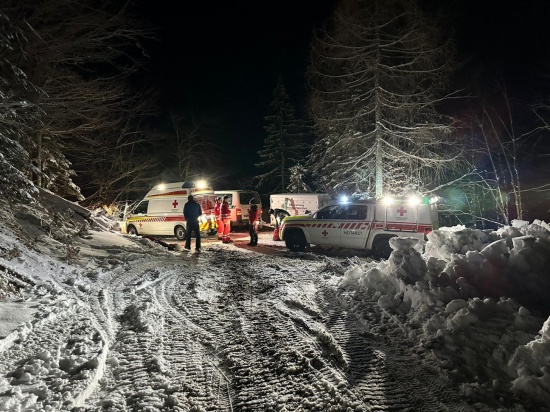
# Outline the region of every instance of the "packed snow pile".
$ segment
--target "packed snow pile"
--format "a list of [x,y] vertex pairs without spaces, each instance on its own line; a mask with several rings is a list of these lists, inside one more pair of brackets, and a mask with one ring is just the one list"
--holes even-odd
[[394,321],[401,323],[408,336],[419,345],[432,349],[451,378],[462,383],[463,393],[473,398],[485,396],[489,393],[496,396],[512,391],[515,395],[541,399],[550,404],[550,257],[550,226],[542,221],[527,222],[515,221],[512,226],[495,231],[484,231],[460,226],[438,230],[430,233],[423,251],[416,239],[393,238],[392,243],[393,252],[389,260],[377,263],[357,264],[349,268],[344,278],[344,287],[355,289],[356,302],[367,297],[375,299]]

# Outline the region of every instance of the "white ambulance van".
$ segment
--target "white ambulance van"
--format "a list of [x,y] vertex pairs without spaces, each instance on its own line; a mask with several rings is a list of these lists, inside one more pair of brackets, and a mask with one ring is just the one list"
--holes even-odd
[[248,208],[249,210],[251,200],[258,205],[258,209],[261,214],[262,206],[260,196],[258,192],[250,190],[221,190],[213,192],[218,196],[222,197],[227,196],[229,197],[228,201],[231,212],[231,226],[242,226],[248,224]]
[[372,200],[345,201],[329,205],[311,214],[303,216],[290,216],[283,219],[280,231],[280,237],[291,251],[301,251],[311,244],[370,250],[379,258],[388,258],[392,250],[388,241],[393,237],[414,237],[423,242],[429,232],[439,228],[438,215],[436,205],[427,198],[412,197],[408,198],[387,198],[378,201]]
[[331,197],[325,193],[282,193],[270,195],[270,208],[275,212],[277,209],[278,213],[272,213],[270,216],[271,224],[276,225],[275,219],[279,216],[292,216],[305,215],[314,212],[323,207],[331,203]]
[[[188,196],[192,194],[194,198],[201,206],[203,213],[201,217],[201,224],[209,220],[213,223],[212,215],[216,196],[209,187],[196,187],[188,182],[176,182],[156,186],[148,192],[145,196],[125,218],[125,223],[122,227],[124,233],[135,235],[166,236],[174,236],[179,240],[185,239],[187,225],[183,215],[183,207],[188,200]],[[201,225],[201,229],[212,226]]]

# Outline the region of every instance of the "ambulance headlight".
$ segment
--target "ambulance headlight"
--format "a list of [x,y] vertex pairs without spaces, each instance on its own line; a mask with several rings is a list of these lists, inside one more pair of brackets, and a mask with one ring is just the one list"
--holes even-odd
[[349,198],[346,196],[344,195],[340,197],[340,203],[347,203],[349,202]]
[[201,180],[196,182],[196,188],[200,190],[205,189],[208,187],[207,182],[205,180]]
[[421,200],[418,196],[412,196],[408,198],[408,204],[412,206],[416,206],[420,204]]
[[386,205],[390,205],[394,203],[394,198],[390,196],[385,196],[383,199],[383,203]]

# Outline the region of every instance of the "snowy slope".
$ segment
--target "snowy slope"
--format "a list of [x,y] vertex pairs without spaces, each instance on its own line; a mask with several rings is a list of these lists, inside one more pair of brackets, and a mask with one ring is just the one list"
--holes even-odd
[[545,410],[550,401],[550,338],[548,290],[549,228],[544,222],[524,223],[492,233],[458,227],[434,231],[424,249],[408,238],[394,242],[394,252],[388,261],[376,262],[363,254],[316,248],[304,253],[290,253],[267,232],[260,234],[261,248],[246,247],[246,236],[227,246],[206,238],[201,254],[173,252],[150,240],[120,235],[112,221],[101,213],[87,211],[50,194],[42,196],[41,204],[0,207],[0,328],[0,410],[98,410],[385,410],[501,410],[520,411]]

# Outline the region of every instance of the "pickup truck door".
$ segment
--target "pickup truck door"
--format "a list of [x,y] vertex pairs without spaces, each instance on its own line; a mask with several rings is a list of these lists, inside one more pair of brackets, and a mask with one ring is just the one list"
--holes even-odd
[[348,205],[345,211],[346,214],[345,219],[340,225],[341,237],[341,244],[346,247],[353,248],[365,248],[368,234],[369,222],[367,221],[368,211],[368,206],[363,204],[359,204],[357,205]]
[[341,212],[340,205],[332,205],[321,209],[312,216],[314,220],[310,228],[310,233],[311,243],[319,245],[340,245],[340,227],[341,221],[338,217],[340,212]]

